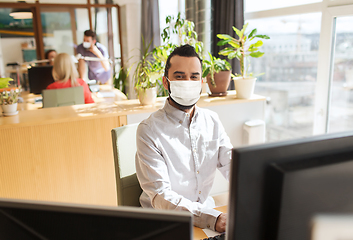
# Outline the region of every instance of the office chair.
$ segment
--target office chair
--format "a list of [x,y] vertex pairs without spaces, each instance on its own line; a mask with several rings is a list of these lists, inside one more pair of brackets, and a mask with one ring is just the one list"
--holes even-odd
[[67,106],[79,104],[85,104],[84,97],[83,87],[82,86],[79,86],[75,87],[66,88],[58,89],[50,89],[42,90],[43,104],[43,108]]
[[136,132],[138,124],[133,124],[115,128],[111,130],[112,135],[113,151],[114,155],[115,169],[117,185],[118,205],[123,206],[140,206],[139,200],[142,190],[139,184],[136,174],[135,162],[136,146]]

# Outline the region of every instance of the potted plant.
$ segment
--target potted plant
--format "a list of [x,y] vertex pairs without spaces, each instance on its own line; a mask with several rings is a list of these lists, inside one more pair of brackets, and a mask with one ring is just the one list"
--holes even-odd
[[180,12],[175,19],[172,15],[167,16],[165,20],[167,27],[164,28],[161,35],[162,41],[161,45],[153,49],[153,57],[152,72],[157,74],[158,96],[168,96],[168,91],[163,87],[162,77],[164,73],[164,70],[167,59],[170,54],[178,45],[171,40],[176,38],[173,37],[177,37],[180,44],[189,44],[195,48],[196,52],[200,53],[202,52],[203,44],[201,41],[197,41],[197,34],[194,28],[194,22],[186,20],[182,18]]
[[14,80],[10,78],[0,78],[0,104],[2,108],[4,116],[10,116],[15,115],[18,113],[17,109],[17,105],[19,93],[19,89],[17,88],[8,88],[9,82]]
[[157,80],[159,76],[158,73],[153,71],[153,53],[148,50],[152,42],[152,40],[146,47],[143,36],[142,38],[143,44],[145,46],[143,52],[141,50],[141,58],[138,62],[134,74],[135,84],[135,88],[138,94],[139,100],[142,105],[149,105],[154,104],[157,96]]
[[203,59],[203,72],[202,76],[203,78],[207,77],[207,83],[211,92],[212,93],[208,96],[225,96],[227,95],[227,91],[231,78],[231,70],[230,72],[231,67],[230,63],[225,60],[218,58],[215,57],[208,53],[210,60]]
[[226,34],[217,34],[217,37],[221,39],[217,44],[219,46],[223,46],[227,44],[229,46],[223,49],[218,53],[221,55],[226,56],[230,59],[236,58],[239,60],[241,73],[234,76],[235,86],[237,94],[237,98],[249,98],[252,96],[256,79],[252,73],[248,73],[248,68],[246,68],[246,61],[248,60],[250,65],[250,57],[258,58],[264,55],[264,53],[259,51],[259,49],[263,44],[262,40],[258,40],[253,43],[254,39],[271,39],[266,35],[257,35],[257,29],[250,30],[250,33],[246,33],[248,23],[243,26],[244,27],[240,30],[233,26],[233,29],[238,37],[238,40]]

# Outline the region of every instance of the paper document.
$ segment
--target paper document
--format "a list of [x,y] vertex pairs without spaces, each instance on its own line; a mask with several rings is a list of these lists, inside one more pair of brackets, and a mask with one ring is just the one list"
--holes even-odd
[[220,235],[220,233],[209,229],[202,229],[207,236],[208,237],[213,237],[219,235]]

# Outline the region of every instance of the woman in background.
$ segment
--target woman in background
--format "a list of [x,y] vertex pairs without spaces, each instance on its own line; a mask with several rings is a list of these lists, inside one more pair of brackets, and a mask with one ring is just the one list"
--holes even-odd
[[51,49],[47,51],[46,51],[45,55],[45,59],[49,60],[50,61],[46,64],[49,65],[53,65],[54,63],[54,58],[55,58],[57,54],[56,50],[52,49]]
[[78,73],[76,69],[75,65],[70,56],[66,53],[60,53],[55,57],[54,62],[52,73],[55,82],[49,85],[46,89],[56,89],[73,87],[78,86],[83,86],[84,92],[85,103],[94,103],[94,100],[92,98],[91,93],[88,86],[86,82],[78,77]]

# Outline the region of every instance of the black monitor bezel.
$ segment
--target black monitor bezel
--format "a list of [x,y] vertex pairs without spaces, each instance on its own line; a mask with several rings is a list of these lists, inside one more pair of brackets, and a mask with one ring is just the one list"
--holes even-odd
[[[86,215],[92,217],[98,216],[128,219],[144,219],[150,222],[155,220],[159,222],[163,221],[172,223],[171,229],[179,224],[188,225],[190,240],[193,236],[193,226],[192,215],[188,212],[182,212],[162,210],[149,209],[137,207],[117,206],[118,207],[110,206],[105,206],[91,205],[68,203],[63,203],[40,201],[13,199],[8,199],[0,198],[0,212],[4,218],[4,216],[10,219],[10,221],[19,222],[18,229],[22,230],[32,237],[31,229],[25,225],[21,227],[21,222],[15,218],[11,219],[14,216],[8,215],[13,209],[17,211],[21,209],[26,210],[33,210],[41,214],[41,212],[68,214],[73,214]],[[169,231],[169,227],[152,232],[154,234],[158,234]],[[37,237],[36,232],[32,235],[34,239],[42,239]],[[138,226],[136,226],[136,231],[138,231]]]
[[227,240],[258,239],[265,239],[267,232],[263,229],[267,226],[262,222],[266,221],[264,206],[266,197],[265,188],[266,181],[265,179],[267,170],[269,165],[274,163],[279,164],[284,164],[314,158],[323,158],[328,155],[335,154],[340,154],[346,152],[352,152],[353,142],[353,131],[344,132],[321,135],[287,141],[250,146],[233,149],[232,156],[229,197],[227,231]]
[[45,65],[43,66],[34,66],[28,69],[28,78],[30,93],[37,94],[41,94],[44,89],[50,84],[54,82],[54,77],[53,79],[52,72],[53,66],[49,65]]

